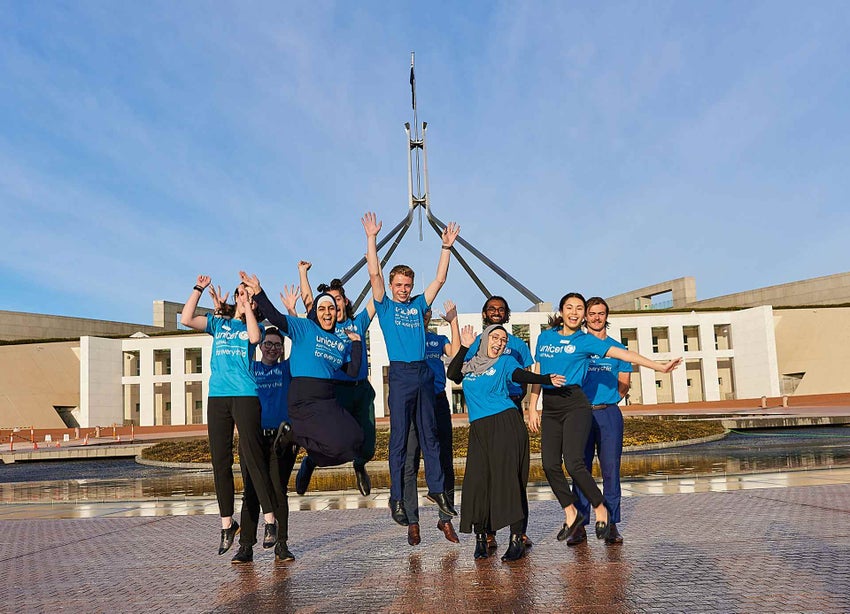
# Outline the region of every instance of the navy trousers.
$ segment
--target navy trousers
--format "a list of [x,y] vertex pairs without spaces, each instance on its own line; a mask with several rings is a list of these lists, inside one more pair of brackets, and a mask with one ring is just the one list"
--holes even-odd
[[[594,454],[598,456],[603,482],[603,493],[609,513],[610,522],[620,523],[621,488],[620,479],[620,468],[623,444],[624,423],[622,413],[618,405],[608,405],[603,409],[592,410],[593,422],[585,450],[585,463],[588,469],[592,468]],[[584,524],[589,524],[590,503],[581,490],[574,486],[573,491],[577,498],[576,507],[588,519]]]
[[[449,501],[454,505],[455,478],[453,460],[453,436],[450,406],[445,391],[435,395],[435,412],[440,448],[440,462],[444,475],[444,490]],[[411,424],[408,438],[407,449],[404,471],[404,504],[409,524],[419,524],[417,479],[420,463],[421,450],[419,445],[417,428],[414,420]],[[452,517],[439,511],[439,519],[445,521],[450,521]]]
[[403,500],[403,480],[405,459],[407,454],[407,441],[411,423],[415,419],[425,466],[425,478],[429,492],[438,493],[444,491],[444,476],[440,461],[440,448],[435,416],[434,373],[424,361],[408,362],[391,361],[389,367],[389,395],[390,421],[389,464],[391,483],[390,498],[394,500]]

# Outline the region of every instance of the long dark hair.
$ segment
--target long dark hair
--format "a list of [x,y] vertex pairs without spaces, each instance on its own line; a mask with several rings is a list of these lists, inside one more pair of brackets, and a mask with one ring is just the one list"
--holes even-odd
[[339,291],[343,299],[345,307],[344,310],[345,319],[354,319],[354,312],[351,303],[347,297],[344,290],[343,283],[339,278],[331,280],[330,284],[320,284],[317,288],[318,292],[322,293],[326,293],[330,290]]
[[571,292],[564,295],[561,299],[559,303],[558,313],[551,315],[548,320],[549,327],[556,328],[563,326],[564,322],[561,314],[564,304],[571,298],[578,298],[586,308],[587,302],[581,293],[575,292]]

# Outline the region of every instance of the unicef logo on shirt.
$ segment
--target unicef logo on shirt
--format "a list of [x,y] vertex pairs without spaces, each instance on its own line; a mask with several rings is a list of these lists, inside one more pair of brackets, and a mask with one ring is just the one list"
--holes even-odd
[[249,338],[249,333],[246,331],[240,331],[238,335],[239,339],[243,341],[247,341]]
[[418,309],[414,307],[412,308],[410,308],[409,313],[410,315],[414,315],[414,316],[418,314]]
[[496,373],[496,369],[493,367],[489,368],[484,374],[490,376],[494,375]]
[[345,344],[341,341],[339,342],[338,343],[338,349],[341,353],[344,350],[345,346]]
[[566,353],[571,354],[575,352],[576,350],[576,346],[572,345],[569,345],[565,347],[564,350]]

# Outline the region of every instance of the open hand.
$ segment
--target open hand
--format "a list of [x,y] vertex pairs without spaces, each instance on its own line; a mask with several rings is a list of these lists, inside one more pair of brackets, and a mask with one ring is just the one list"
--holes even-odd
[[459,234],[460,226],[454,222],[449,222],[447,226],[443,229],[442,234],[442,244],[445,246],[451,247]]
[[300,286],[287,286],[285,285],[283,290],[280,294],[281,301],[282,301],[285,308],[289,311],[295,311],[295,307],[300,296]]
[[441,316],[444,320],[450,323],[454,321],[457,317],[457,311],[456,306],[454,302],[450,300],[446,300],[443,307],[445,311]]
[[472,325],[465,325],[460,332],[461,344],[466,347],[470,348],[476,337],[474,330]]
[[382,228],[382,223],[378,221],[374,212],[366,212],[361,220],[367,237],[376,237]]

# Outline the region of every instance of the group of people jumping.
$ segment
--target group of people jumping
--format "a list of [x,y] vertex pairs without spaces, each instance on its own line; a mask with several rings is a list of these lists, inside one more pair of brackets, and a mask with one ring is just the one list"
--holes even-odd
[[[407,528],[409,545],[420,544],[417,478],[421,459],[424,463],[427,499],[439,507],[437,527],[450,542],[460,542],[451,521],[456,517],[451,411],[445,389],[447,377],[463,387],[470,426],[459,530],[476,535],[474,558],[487,558],[496,547],[496,530],[510,527],[510,539],[502,561],[518,561],[532,545],[526,534],[528,519],[529,430],[541,433],[542,469],[566,516],[557,538],[572,546],[585,541],[591,505],[594,509],[596,538],[619,544],[620,500],[619,470],[624,420],[617,404],[628,391],[631,363],[668,373],[682,361],[659,363],[627,349],[606,335],[608,307],[602,298],[585,299],[575,292],[563,296],[548,328],[539,335],[533,359],[527,343],[507,331],[510,310],[504,297],[490,296],[482,308],[483,332],[477,336],[472,326],[458,327],[456,305],[447,300],[442,317],[451,325],[451,339],[428,331],[434,301],[447,278],[451,254],[460,227],[451,222],[444,228],[436,276],[421,294],[413,295],[414,270],[399,264],[389,272],[389,294],[378,256],[376,240],[382,225],[371,212],[361,219],[367,240],[366,262],[373,296],[360,313],[354,314],[340,279],[319,286],[314,297],[308,280],[309,262],[299,262],[299,286],[285,287],[280,295],[286,314],[276,308],[255,275],[241,272],[233,303],[202,274],[182,310],[181,323],[213,336],[207,418],[216,493],[221,519],[220,555],[228,551],[239,534],[239,548],[232,563],[252,562],[260,512],[264,517],[263,548],[274,548],[276,560],[289,561],[287,487],[299,448],[306,451],[295,479],[296,493],[306,493],[314,468],[352,462],[359,492],[368,497],[372,487],[366,468],[375,451],[374,390],[369,381],[365,334],[374,316],[378,317],[388,352],[390,509],[392,520]],[[233,445],[234,425],[239,433],[239,454],[244,486],[240,525],[234,516]],[[209,291],[215,309],[210,315],[194,315],[203,292]],[[602,467],[604,495],[589,470],[596,453]],[[282,360],[284,336],[292,341],[288,359]],[[308,317],[297,317],[296,304],[301,298]],[[253,360],[259,344],[262,360]],[[529,392],[525,415],[521,403]],[[563,467],[574,481],[571,488]]]

